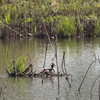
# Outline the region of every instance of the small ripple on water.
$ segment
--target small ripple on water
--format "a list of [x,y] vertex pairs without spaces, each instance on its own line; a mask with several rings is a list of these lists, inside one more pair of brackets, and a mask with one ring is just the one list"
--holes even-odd
[[5,75],[0,75],[0,77],[8,77]]

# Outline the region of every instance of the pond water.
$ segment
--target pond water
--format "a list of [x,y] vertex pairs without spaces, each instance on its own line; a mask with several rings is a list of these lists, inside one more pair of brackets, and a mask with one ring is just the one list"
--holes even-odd
[[[69,85],[64,76],[59,78],[60,86],[58,90],[58,79],[57,77],[47,78],[28,78],[23,77],[19,78],[8,78],[7,76],[6,69],[9,68],[9,64],[14,58],[17,59],[24,55],[29,57],[28,62],[27,60],[26,66],[28,66],[32,62],[34,71],[39,72],[43,69],[44,60],[45,56],[45,51],[47,40],[48,39],[37,39],[33,38],[27,39],[20,38],[22,39],[7,39],[5,40],[1,39],[0,42],[0,85],[3,89],[3,95],[0,92],[0,100],[3,100],[3,96],[4,96],[5,100],[98,100],[99,98],[98,94],[99,84],[99,77],[98,79],[94,85],[94,86],[91,94],[91,90],[93,83],[98,75],[100,74],[100,66],[98,61],[93,64],[89,70],[89,71],[84,81],[80,90],[79,94],[78,89],[85,74],[89,66],[95,59],[94,53],[98,59],[100,52],[100,43],[99,38],[89,38],[69,39],[58,39],[57,42],[57,46],[58,62],[59,70],[62,74],[61,65],[63,54],[64,51],[66,53],[65,58],[67,73],[73,75],[71,76],[73,77],[69,76],[69,82],[71,83],[71,87],[70,89]],[[46,63],[45,68],[49,68],[52,62],[56,63],[56,60],[52,58],[54,58],[54,53],[49,43],[48,47],[46,59]],[[55,48],[55,44],[54,39],[51,39],[52,44],[53,48]],[[92,93],[92,99],[90,97]]]

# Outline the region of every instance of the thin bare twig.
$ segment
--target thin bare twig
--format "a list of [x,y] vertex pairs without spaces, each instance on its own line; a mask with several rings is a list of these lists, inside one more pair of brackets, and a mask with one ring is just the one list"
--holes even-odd
[[16,33],[18,33],[16,34],[20,36],[23,37],[22,34],[21,34],[17,31],[13,29],[4,23],[0,21],[0,23],[6,27],[10,30],[11,30]]
[[100,65],[100,58],[98,54],[98,59]]
[[1,92],[3,99],[4,100],[5,100],[3,89],[1,86]]
[[48,31],[47,31],[45,23],[43,23],[45,31],[47,35],[48,39],[49,42],[51,47],[54,54],[55,55],[54,49],[49,36]]
[[96,55],[94,51],[95,60],[96,59]]
[[[43,23],[44,28],[49,42],[51,47],[54,54],[55,55],[54,49],[50,39],[50,37],[47,30],[45,23]],[[40,8],[42,9],[42,13],[44,14],[43,10],[40,4]]]
[[88,72],[93,63],[97,61],[97,59],[95,59],[89,66],[86,72],[80,85],[78,91],[80,91],[82,85]]
[[65,55],[65,51],[63,54],[63,56],[61,66],[63,74],[65,74],[63,66],[64,59]]
[[66,79],[69,85],[69,88],[71,88],[71,85],[68,78],[65,76]]
[[100,74],[99,74],[94,81],[91,88],[90,100],[92,100],[92,90],[94,86],[95,83],[100,76]]
[[44,61],[43,70],[45,68],[46,58],[48,46],[48,42],[46,45],[45,56]]
[[56,42],[58,41],[55,41],[55,51],[56,63],[57,67],[58,79],[58,97],[59,95],[59,89],[60,85],[59,78],[59,70],[58,66],[57,53],[57,43]]
[[64,67],[66,75],[67,75],[67,71],[65,63],[65,54],[64,57]]
[[99,85],[98,92],[99,100],[100,100],[100,82],[99,80]]

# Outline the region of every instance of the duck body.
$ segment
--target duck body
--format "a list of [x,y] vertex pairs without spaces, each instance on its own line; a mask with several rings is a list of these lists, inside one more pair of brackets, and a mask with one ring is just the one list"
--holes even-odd
[[41,72],[39,73],[46,73],[44,72],[51,73],[56,71],[53,69],[45,69]]
[[41,75],[41,77],[44,76],[49,77],[47,76],[52,76],[53,74],[54,73],[55,73],[54,67],[55,65],[53,62],[50,69],[45,69],[40,72],[39,75]]

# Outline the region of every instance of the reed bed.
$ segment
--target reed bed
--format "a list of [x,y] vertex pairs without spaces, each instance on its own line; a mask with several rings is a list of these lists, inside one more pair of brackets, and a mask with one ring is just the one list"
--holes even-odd
[[48,33],[51,36],[55,36],[55,34],[59,37],[77,37],[90,36],[94,35],[98,36],[100,31],[98,27],[99,27],[99,18],[100,14],[99,10],[100,6],[100,1],[98,0],[90,1],[92,0],[66,0],[68,1],[62,0],[37,0],[39,1],[33,0],[1,0],[0,3],[0,37],[12,37],[16,36],[23,37],[28,35],[29,36],[45,36],[47,35],[45,31],[44,24],[45,23]]

